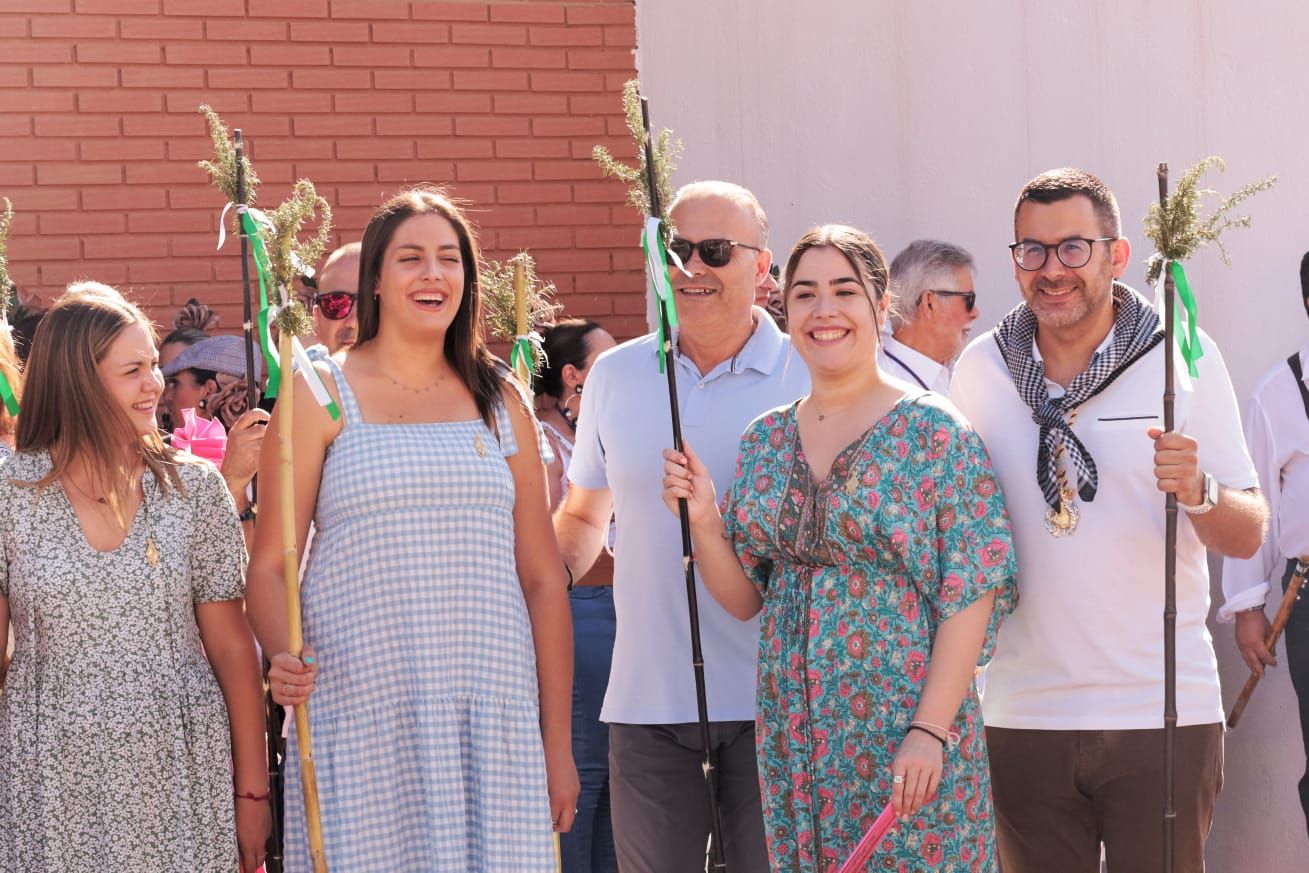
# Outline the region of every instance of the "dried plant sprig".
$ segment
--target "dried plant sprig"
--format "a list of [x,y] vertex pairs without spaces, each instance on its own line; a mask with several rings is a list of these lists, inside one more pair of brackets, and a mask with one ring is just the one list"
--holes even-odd
[[556,289],[552,283],[542,281],[537,275],[534,260],[528,252],[522,251],[504,262],[485,260],[479,273],[480,294],[484,310],[484,321],[491,336],[500,341],[513,342],[518,335],[516,298],[514,283],[514,266],[516,261],[522,260],[526,281],[526,309],[529,330],[552,322],[564,307],[555,301]]
[[290,303],[279,309],[273,322],[280,332],[286,332],[293,336],[300,337],[306,336],[314,331],[314,322],[305,305],[297,298],[293,298]]
[[[306,179],[300,179],[295,185],[289,198],[274,209],[263,214],[269,225],[264,242],[268,252],[274,284],[279,290],[285,290],[285,298],[295,297],[290,291],[296,277],[302,273],[305,265],[314,265],[326,252],[332,225],[332,215],[329,203],[317,193],[313,183]],[[317,232],[312,238],[302,241],[298,236],[305,224],[317,221]],[[289,298],[283,311],[294,309]],[[294,322],[287,320],[288,327],[293,326]],[[298,336],[303,332],[293,331]]]
[[[1221,157],[1214,155],[1205,158],[1190,167],[1182,174],[1174,191],[1167,199],[1163,209],[1157,202],[1151,205],[1145,219],[1145,235],[1155,244],[1156,250],[1147,262],[1146,281],[1153,284],[1158,278],[1165,259],[1183,261],[1207,244],[1212,243],[1218,247],[1223,263],[1230,266],[1229,256],[1221,238],[1223,233],[1234,227],[1249,227],[1253,219],[1248,215],[1233,215],[1232,211],[1254,195],[1273,186],[1277,178],[1274,174],[1258,182],[1245,185],[1229,196],[1223,197],[1213,190],[1199,188],[1199,179],[1212,167],[1224,172],[1226,164]],[[1218,203],[1207,217],[1202,217],[1202,201],[1209,197],[1219,197]]]
[[7,245],[8,237],[14,214],[12,204],[8,197],[3,197],[4,206],[3,213],[0,213],[0,319],[4,318],[14,304],[12,293],[13,284],[8,269]]
[[[210,106],[202,104],[198,110],[207,120],[215,152],[214,161],[200,160],[198,166],[208,172],[214,185],[223,193],[229,202],[237,203],[237,186],[235,148],[227,128],[220,117]],[[243,157],[245,192],[245,205],[256,203],[256,194],[260,181],[248,157]]]
[[[644,215],[650,215],[650,195],[646,170],[645,135],[642,120],[639,80],[633,79],[625,83],[623,90],[623,104],[626,123],[634,141],[637,155],[637,167],[631,167],[619,161],[602,145],[594,146],[592,156],[605,174],[619,179],[628,185],[628,202]],[[667,213],[672,197],[671,177],[683,149],[682,140],[673,140],[671,130],[664,129],[654,136],[652,146],[657,192],[662,214],[658,216],[667,224]]]

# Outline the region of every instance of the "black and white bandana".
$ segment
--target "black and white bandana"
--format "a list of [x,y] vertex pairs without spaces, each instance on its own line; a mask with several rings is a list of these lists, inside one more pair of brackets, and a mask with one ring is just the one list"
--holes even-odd
[[1164,331],[1158,314],[1145,298],[1125,284],[1114,282],[1113,289],[1115,316],[1112,341],[1107,349],[1096,352],[1086,370],[1075,377],[1062,397],[1051,399],[1046,385],[1044,364],[1034,358],[1033,349],[1038,323],[1035,315],[1026,303],[1020,303],[994,329],[993,334],[1020,397],[1032,410],[1033,420],[1040,426],[1038,456],[1036,466],[1037,478],[1047,504],[1057,510],[1060,503],[1055,451],[1061,442],[1076,471],[1078,496],[1085,502],[1093,502],[1098,486],[1098,474],[1094,461],[1065,419],[1064,414],[1098,394],[1139,358],[1164,339]]

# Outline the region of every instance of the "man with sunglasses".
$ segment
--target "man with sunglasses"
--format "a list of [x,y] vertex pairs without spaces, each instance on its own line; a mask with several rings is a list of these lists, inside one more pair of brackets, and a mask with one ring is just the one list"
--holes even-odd
[[[614,593],[617,628],[611,672],[601,719],[609,724],[611,809],[619,867],[626,873],[703,870],[711,817],[704,778],[679,524],[662,503],[663,450],[672,444],[666,378],[660,371],[655,333],[606,351],[592,366],[569,474],[570,488],[554,522],[561,554],[573,578],[585,574],[605,540],[612,511],[616,519]],[[720,496],[732,485],[741,434],[756,416],[805,394],[810,383],[805,365],[790,353],[790,342],[764,310],[752,304],[770,265],[766,218],[755,196],[739,185],[701,181],[680,189],[670,208],[675,233],[668,250],[681,264],[671,269],[679,326],[673,360],[683,434],[708,465]],[[701,587],[698,600],[711,737],[728,870],[732,873],[761,873],[768,870],[754,741],[755,683],[759,621],[738,622]]]
[[353,344],[357,331],[357,316],[356,309],[361,243],[353,242],[332,251],[315,279],[316,286],[310,299],[310,306],[314,319],[317,342],[327,348],[329,355]]
[[894,334],[885,338],[879,350],[880,366],[884,371],[921,388],[948,396],[951,376],[950,367],[965,346],[973,323],[979,315],[974,287],[975,263],[971,254],[958,245],[938,240],[920,239],[911,243],[895,257],[890,266],[890,277],[898,299],[896,309],[890,314]]
[[1014,213],[1013,268],[1023,299],[992,332],[970,343],[955,368],[951,396],[987,444],[1012,519],[1018,563],[1019,605],[1000,631],[983,699],[1001,863],[1006,873],[1099,870],[1100,844],[1114,873],[1157,873],[1163,858],[1164,769],[1163,740],[1164,679],[1163,632],[1166,491],[1177,497],[1176,591],[1175,871],[1199,873],[1222,776],[1223,715],[1215,653],[1206,627],[1209,589],[1206,552],[1248,557],[1259,548],[1266,511],[1221,353],[1203,332],[1197,379],[1178,358],[1174,431],[1163,433],[1164,332],[1153,305],[1120,281],[1131,260],[1115,198],[1101,180],[1079,169],[1041,173],[1021,190]]

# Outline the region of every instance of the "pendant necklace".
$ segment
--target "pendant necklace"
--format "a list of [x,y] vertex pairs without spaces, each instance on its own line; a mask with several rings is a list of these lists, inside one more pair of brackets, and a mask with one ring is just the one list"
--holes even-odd
[[[1074,532],[1079,521],[1079,510],[1074,502],[1075,492],[1070,485],[1064,463],[1065,452],[1065,441],[1061,438],[1060,442],[1054,453],[1053,459],[1056,469],[1056,474],[1059,496],[1059,508],[1047,508],[1045,515],[1045,525],[1048,532],[1056,538],[1062,538]],[[1079,408],[1074,408],[1068,416],[1068,425],[1070,430],[1076,420]]]

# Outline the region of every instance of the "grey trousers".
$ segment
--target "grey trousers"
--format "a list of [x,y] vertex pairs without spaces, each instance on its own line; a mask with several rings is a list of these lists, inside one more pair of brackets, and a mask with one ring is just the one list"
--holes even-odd
[[[712,826],[703,771],[699,725],[693,723],[664,725],[609,724],[610,786],[613,827],[619,867],[622,873],[704,873],[706,862],[706,847]],[[755,752],[754,722],[714,722],[710,724],[710,741],[717,758],[718,796],[724,830],[723,841],[728,873],[767,873],[769,868],[765,840]]]

